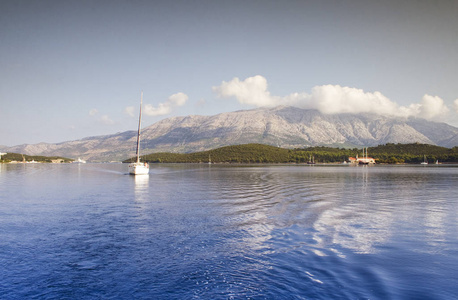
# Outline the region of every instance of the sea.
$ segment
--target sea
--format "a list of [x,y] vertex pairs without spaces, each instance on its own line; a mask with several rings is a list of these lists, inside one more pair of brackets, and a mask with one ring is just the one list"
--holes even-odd
[[128,176],[126,164],[89,164],[0,164],[0,299],[458,299],[458,165],[377,165],[373,166],[313,165],[152,164],[149,176]]

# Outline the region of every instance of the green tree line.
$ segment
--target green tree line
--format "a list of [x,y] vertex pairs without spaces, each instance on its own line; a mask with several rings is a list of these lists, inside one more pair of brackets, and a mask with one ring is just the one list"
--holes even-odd
[[24,161],[28,162],[32,161],[41,162],[51,163],[53,159],[54,160],[61,159],[65,162],[72,162],[73,160],[68,158],[56,156],[39,156],[25,155],[17,153],[7,153],[6,155],[2,155],[1,160],[1,162],[7,162],[16,161],[20,162]]
[[[142,160],[151,163],[206,163],[210,161],[213,163],[306,163],[312,159],[317,163],[335,163],[347,161],[349,157],[363,156],[362,149],[355,148],[351,149],[342,148],[324,147],[325,146],[291,149],[287,149],[261,144],[245,144],[241,145],[228,146],[207,151],[190,153],[154,153],[142,156]],[[373,157],[377,163],[419,163],[423,161],[425,156],[431,164],[437,160],[442,163],[458,163],[458,146],[451,149],[432,145],[414,143],[416,144],[388,144],[368,148],[368,156]],[[123,162],[129,162],[133,160],[132,158]]]

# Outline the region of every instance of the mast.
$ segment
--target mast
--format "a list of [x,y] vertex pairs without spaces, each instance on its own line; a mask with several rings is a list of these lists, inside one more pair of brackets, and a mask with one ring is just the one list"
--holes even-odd
[[141,94],[140,112],[139,113],[139,121],[137,137],[137,144],[136,149],[137,163],[141,162],[140,161],[139,153],[140,141],[141,122],[142,112],[142,106],[143,90],[141,93]]

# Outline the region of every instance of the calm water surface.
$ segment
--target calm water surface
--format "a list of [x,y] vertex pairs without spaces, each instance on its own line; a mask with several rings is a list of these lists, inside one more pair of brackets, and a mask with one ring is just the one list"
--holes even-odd
[[458,292],[458,166],[376,166],[372,167],[275,165],[263,166],[179,165],[152,165],[149,176],[128,176],[125,164],[46,164],[12,165],[0,164],[0,299],[348,299],[457,299]]

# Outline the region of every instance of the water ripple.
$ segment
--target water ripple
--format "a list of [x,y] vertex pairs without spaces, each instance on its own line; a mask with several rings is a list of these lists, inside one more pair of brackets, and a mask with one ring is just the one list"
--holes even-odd
[[458,175],[455,168],[374,167],[370,168],[331,166],[260,166],[152,165],[150,177],[125,176],[125,165],[89,165],[84,166],[64,165],[46,165],[28,168],[18,166],[2,168],[0,175],[0,229],[0,293],[4,299],[38,298],[43,299],[149,299],[153,298],[182,299],[200,298],[225,299],[409,299],[416,298],[445,299],[456,295],[458,283],[454,276],[458,263],[456,182]]

